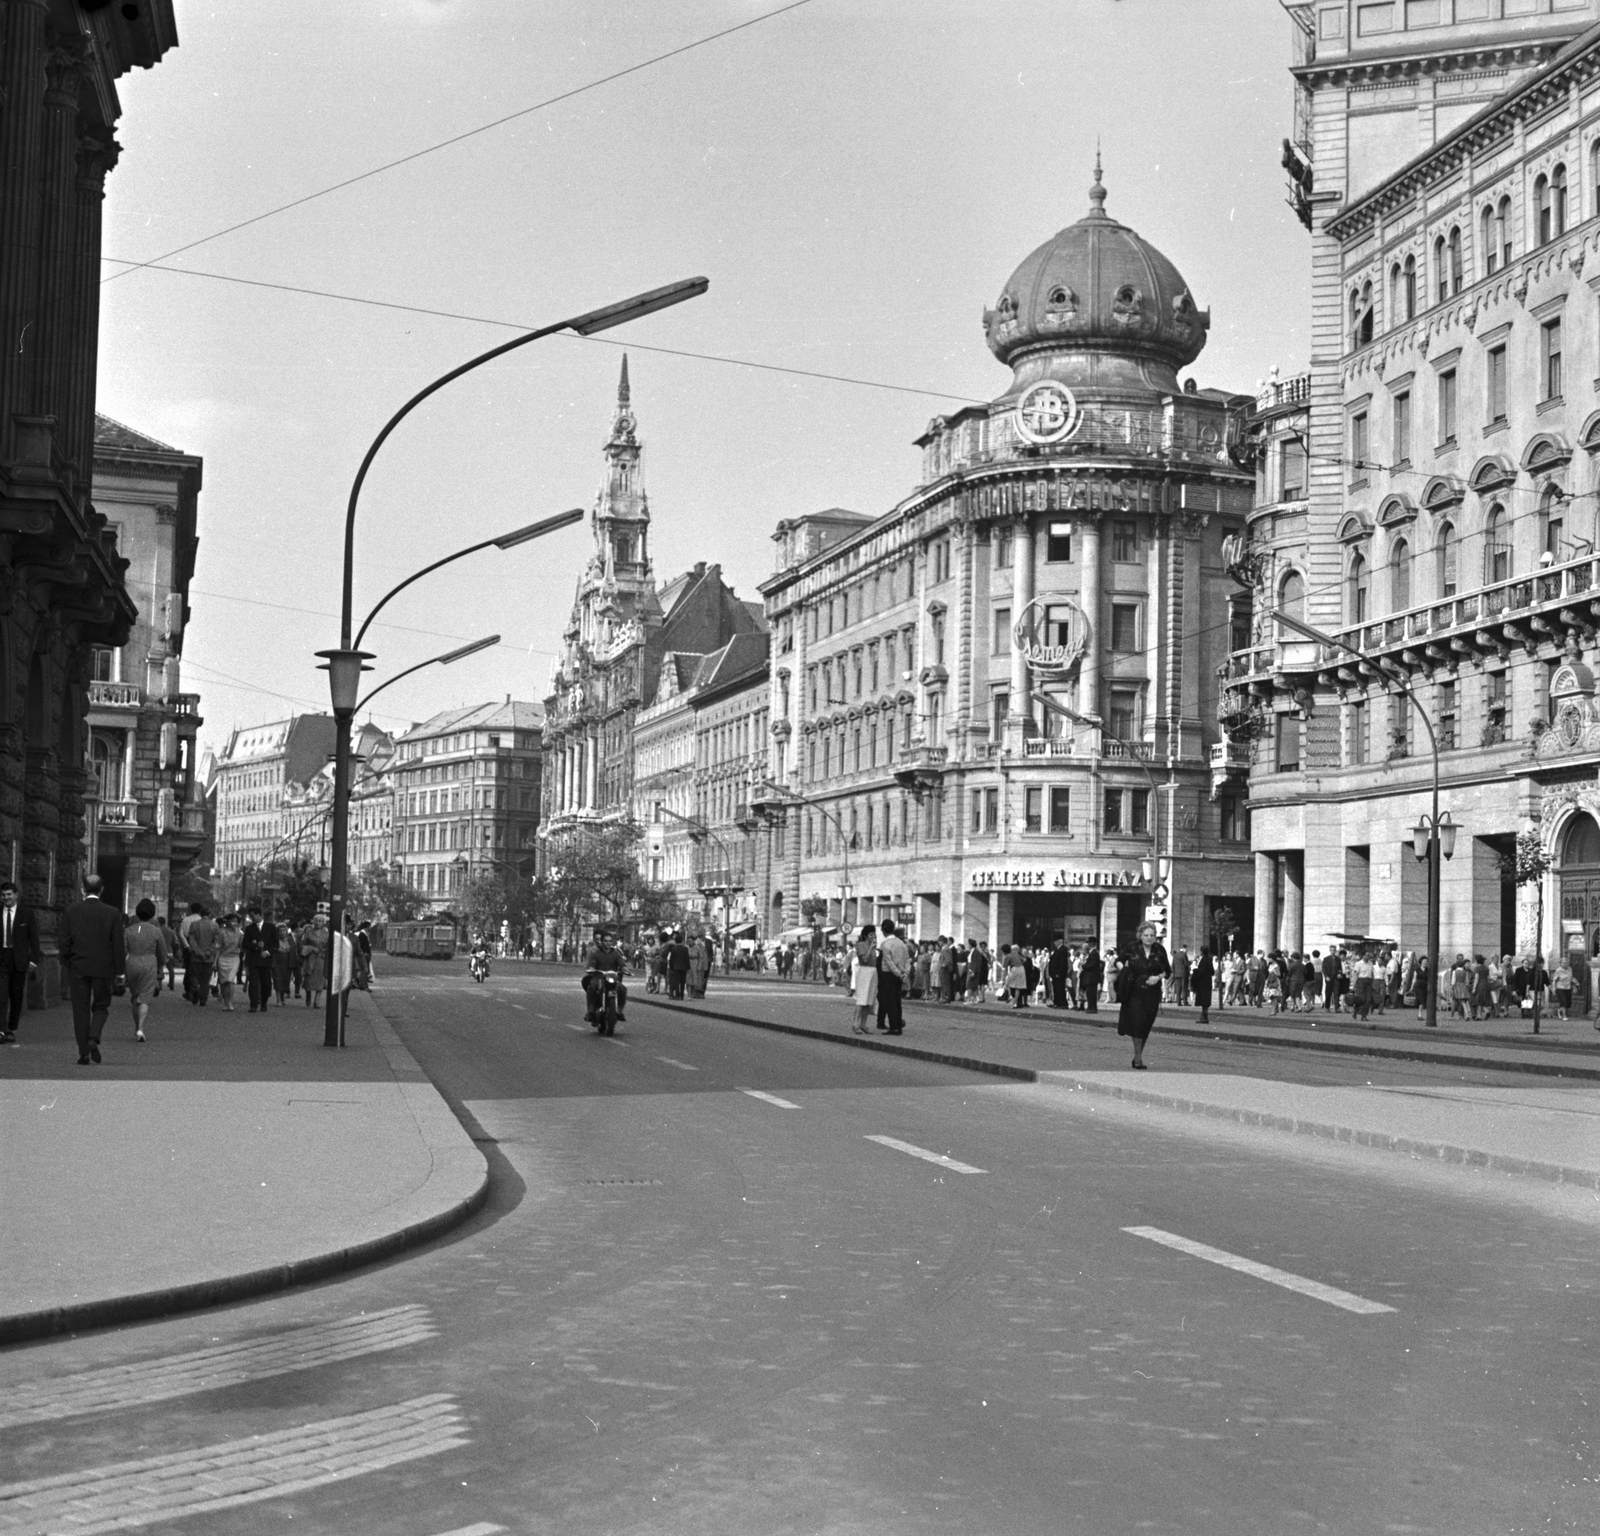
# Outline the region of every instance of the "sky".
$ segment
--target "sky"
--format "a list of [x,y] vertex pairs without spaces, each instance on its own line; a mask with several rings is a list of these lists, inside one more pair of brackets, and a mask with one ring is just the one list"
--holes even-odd
[[[832,505],[880,515],[914,490],[921,460],[912,443],[934,415],[1002,393],[1010,376],[985,348],[980,320],[1024,255],[1084,214],[1098,140],[1111,212],[1173,259],[1213,325],[1192,375],[1202,385],[1248,391],[1272,369],[1303,370],[1308,354],[1309,242],[1285,200],[1279,154],[1291,123],[1290,22],[1276,0],[444,0],[279,0],[273,6],[176,2],[179,44],[157,67],[122,79],[121,160],[106,184],[98,410],[205,461],[183,686],[202,695],[203,743],[220,750],[232,729],[328,704],[313,652],[336,643],[343,511],[360,458],[389,415],[433,378],[516,334],[683,277],[709,277],[706,296],[593,339],[552,336],[451,384],[410,416],[379,453],[362,494],[356,533],[356,618],[399,580],[450,551],[595,498],[624,347],[642,441],[657,581],[706,559],[747,598],[771,572],[776,522]],[[383,694],[372,717],[390,729],[489,698],[542,699],[591,536],[585,524],[503,553],[490,549],[423,579],[390,605],[369,636],[376,682],[459,642],[498,632],[502,643],[447,668],[427,667]],[[279,213],[278,207],[360,175],[364,179]]]

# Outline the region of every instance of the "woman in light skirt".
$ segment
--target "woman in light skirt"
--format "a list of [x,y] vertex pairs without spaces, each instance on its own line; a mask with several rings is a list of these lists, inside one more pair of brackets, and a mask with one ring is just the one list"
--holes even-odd
[[159,990],[161,977],[169,959],[166,931],[154,921],[156,914],[155,905],[148,897],[137,903],[134,921],[125,928],[125,981],[134,1019],[136,1043],[145,1043],[144,1025],[149,1009],[149,999]]
[[870,1033],[869,1025],[876,1012],[878,988],[878,954],[875,925],[869,923],[862,926],[855,943],[852,996],[855,1007],[855,1021],[852,1032],[864,1035]]

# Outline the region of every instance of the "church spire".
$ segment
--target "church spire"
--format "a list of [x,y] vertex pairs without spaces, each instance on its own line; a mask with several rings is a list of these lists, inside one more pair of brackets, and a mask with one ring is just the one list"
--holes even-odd
[[630,402],[631,396],[630,391],[627,353],[622,355],[620,379],[618,393],[618,407],[626,407]]

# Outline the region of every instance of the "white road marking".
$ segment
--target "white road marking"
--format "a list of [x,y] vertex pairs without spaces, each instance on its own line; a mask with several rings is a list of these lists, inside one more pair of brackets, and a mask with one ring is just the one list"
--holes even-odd
[[591,1026],[584,1024],[577,1024],[563,1021],[566,1027],[577,1032],[584,1033],[588,1032]]
[[772,1094],[750,1088],[740,1087],[737,1091],[781,1108],[790,1109],[799,1109],[798,1105]]
[[82,1469],[50,1477],[0,1485],[0,1531],[71,1531],[74,1536],[90,1536],[258,1502],[366,1474],[471,1443],[453,1396],[439,1392],[386,1407],[178,1453]]
[[1183,1253],[1251,1276],[1361,1315],[1394,1313],[1397,1309],[1315,1281],[1152,1227],[1124,1227],[1125,1232],[1153,1241]]
[[610,1036],[601,1036],[602,1042],[611,1045],[627,1047],[629,1042]]
[[981,1174],[986,1170],[954,1160],[948,1157],[897,1139],[882,1135],[868,1135],[865,1139],[952,1170],[970,1174]]
[[503,1526],[489,1522],[479,1522],[469,1526],[457,1528],[449,1532],[439,1533],[439,1536],[496,1536],[507,1529]]
[[527,1011],[523,1005],[512,1003],[511,1006],[518,1011]]
[[56,1377],[20,1382],[8,1390],[0,1409],[0,1428],[96,1413],[111,1412],[206,1391],[213,1391],[405,1346],[437,1336],[427,1307],[409,1304],[335,1321],[295,1328],[232,1343]]
[[673,1058],[658,1055],[655,1059],[685,1071],[699,1071],[697,1067],[677,1060]]

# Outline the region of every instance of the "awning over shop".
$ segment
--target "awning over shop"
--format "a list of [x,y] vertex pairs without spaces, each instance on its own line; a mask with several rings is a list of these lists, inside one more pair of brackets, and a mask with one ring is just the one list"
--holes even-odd
[[730,937],[736,939],[756,936],[758,925],[754,920],[730,925],[728,932]]

